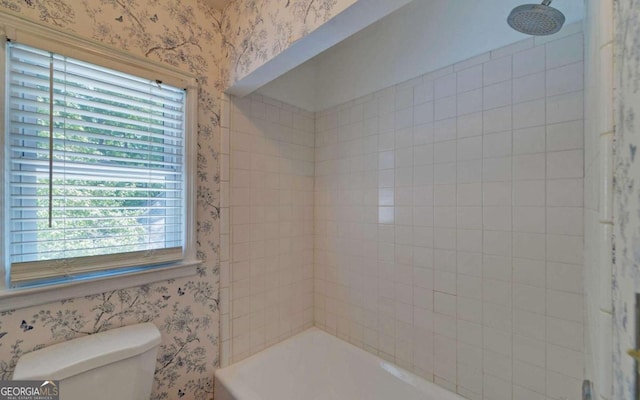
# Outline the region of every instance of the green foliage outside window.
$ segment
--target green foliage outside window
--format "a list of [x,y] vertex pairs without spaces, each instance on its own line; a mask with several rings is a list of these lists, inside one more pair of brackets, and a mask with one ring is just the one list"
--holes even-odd
[[[56,258],[102,254],[100,249],[118,246],[124,251],[137,251],[144,236],[149,234],[145,220],[151,218],[150,209],[154,201],[163,202],[164,183],[155,183],[98,179],[89,177],[85,179],[67,178],[54,173],[52,197],[52,226],[49,228],[49,176],[38,175],[37,204],[37,227],[38,253],[49,259]],[[55,89],[54,164],[72,163],[92,164],[99,166],[134,168],[147,168],[150,163],[158,162],[158,166],[164,163],[164,156],[157,154],[163,152],[163,139],[156,137],[127,132],[128,128],[138,131],[145,130],[150,134],[163,134],[162,130],[145,126],[159,123],[152,118],[163,115],[160,111],[152,111],[105,99],[108,96],[96,97],[74,93],[75,98],[71,98],[59,89]],[[48,139],[39,143],[37,147],[46,150],[37,155],[38,159],[49,162],[49,142],[48,98],[38,97],[37,101],[47,106],[36,111],[44,116],[37,122],[44,127],[36,136]],[[115,95],[125,101],[126,95],[93,89],[96,94]],[[89,102],[100,103],[110,106],[102,110],[85,104]],[[57,82],[56,88],[61,87],[70,82]],[[163,108],[162,104],[149,103],[157,108]],[[148,117],[141,117],[138,113],[147,113]],[[120,112],[113,111],[114,106],[120,108]],[[136,111],[139,115],[134,115],[127,110]],[[94,117],[99,114],[105,118]]]

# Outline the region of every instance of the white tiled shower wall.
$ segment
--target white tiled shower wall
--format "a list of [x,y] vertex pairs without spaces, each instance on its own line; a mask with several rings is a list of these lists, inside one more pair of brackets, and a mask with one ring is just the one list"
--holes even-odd
[[232,97],[223,103],[221,159],[222,247],[221,295],[222,305],[222,365],[240,360],[313,325],[313,198],[314,176],[314,114],[258,95],[254,95],[240,99]]
[[315,185],[315,323],[319,327],[472,399],[570,399],[579,399],[583,368],[583,37],[580,24],[566,27],[562,37],[522,41],[316,114]]

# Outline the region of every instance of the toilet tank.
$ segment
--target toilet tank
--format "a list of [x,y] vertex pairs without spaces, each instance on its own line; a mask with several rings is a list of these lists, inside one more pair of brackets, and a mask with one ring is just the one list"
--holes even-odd
[[111,330],[75,339],[26,354],[19,359],[13,375],[13,380],[59,380],[60,399],[65,400],[149,400],[153,382],[158,346],[160,342],[160,332],[151,322]]

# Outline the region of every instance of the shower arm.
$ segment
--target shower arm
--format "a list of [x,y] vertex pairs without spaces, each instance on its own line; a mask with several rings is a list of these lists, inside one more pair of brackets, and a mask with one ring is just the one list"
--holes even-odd
[[542,5],[549,6],[551,4],[552,0],[543,0],[542,3]]

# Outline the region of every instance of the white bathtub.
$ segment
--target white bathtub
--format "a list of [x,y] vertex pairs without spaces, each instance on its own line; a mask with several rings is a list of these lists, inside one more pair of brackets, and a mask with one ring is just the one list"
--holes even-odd
[[390,399],[405,400],[463,400],[460,396],[445,390],[421,378],[316,328],[312,328],[238,363],[216,371],[215,400],[386,400]]

